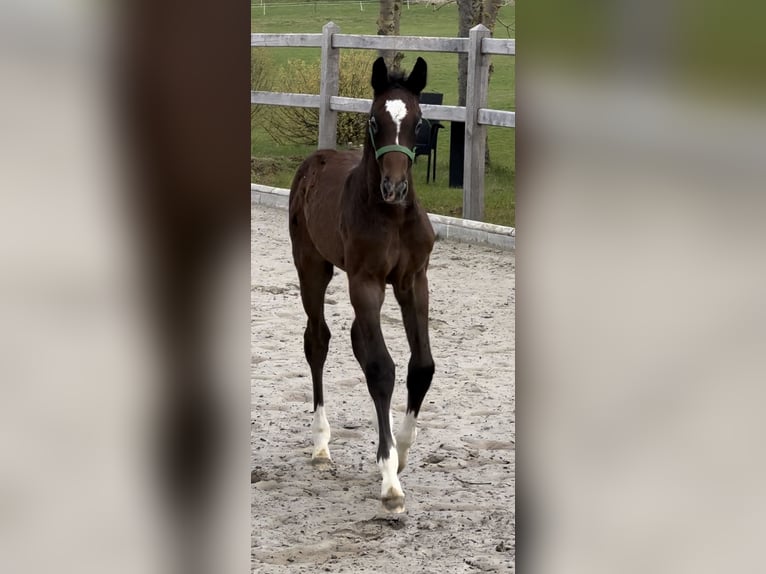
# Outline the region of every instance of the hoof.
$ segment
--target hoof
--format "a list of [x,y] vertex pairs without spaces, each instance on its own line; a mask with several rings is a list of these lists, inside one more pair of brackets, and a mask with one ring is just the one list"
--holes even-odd
[[404,495],[389,495],[391,496],[386,496],[381,499],[382,505],[384,510],[389,513],[398,514],[405,512]]
[[317,453],[312,454],[311,463],[313,465],[327,465],[333,463],[329,453],[325,448]]

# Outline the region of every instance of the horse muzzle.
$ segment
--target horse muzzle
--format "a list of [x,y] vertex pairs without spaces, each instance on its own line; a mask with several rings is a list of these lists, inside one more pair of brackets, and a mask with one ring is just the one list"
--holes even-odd
[[384,177],[380,187],[383,200],[387,203],[396,204],[403,202],[406,197],[408,190],[408,183],[406,179],[404,179],[398,182],[394,182],[387,177]]

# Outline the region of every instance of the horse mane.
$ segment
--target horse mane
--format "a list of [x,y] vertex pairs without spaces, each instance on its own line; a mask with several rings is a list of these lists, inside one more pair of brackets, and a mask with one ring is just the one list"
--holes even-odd
[[389,89],[398,88],[405,88],[405,83],[408,77],[401,71],[395,71],[389,73],[389,80],[388,85]]
[[375,91],[376,96],[380,93],[393,89],[402,89],[409,90],[406,84],[409,75],[404,72],[400,71],[393,71],[388,74],[388,80],[385,88],[379,91]]

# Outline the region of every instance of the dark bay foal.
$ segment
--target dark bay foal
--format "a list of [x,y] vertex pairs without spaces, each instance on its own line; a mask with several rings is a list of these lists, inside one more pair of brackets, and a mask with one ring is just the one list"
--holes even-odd
[[[428,293],[427,268],[435,237],[428,216],[415,197],[411,171],[416,134],[422,123],[418,96],[426,85],[427,65],[419,57],[409,77],[389,73],[382,57],[374,62],[371,82],[374,92],[367,139],[362,153],[321,149],[305,159],[292,181],[289,208],[289,225],[294,261],[298,272],[302,300],[308,319],[304,337],[304,351],[312,373],[315,412],[313,426],[314,448],[312,458],[315,462],[329,462],[330,427],[324,409],[322,375],[331,335],[324,317],[324,297],[335,266],[347,272],[350,296],[355,315],[351,331],[353,352],[362,368],[375,407],[379,437],[377,459],[382,475],[381,500],[386,511],[404,512],[404,495],[398,477],[417,434],[416,420],[435,371],[428,335]],[[411,353],[407,379],[408,398],[406,416],[395,438],[392,430],[391,401],[395,380],[395,365],[385,345],[380,323],[380,312],[387,284],[391,284],[401,310]]]

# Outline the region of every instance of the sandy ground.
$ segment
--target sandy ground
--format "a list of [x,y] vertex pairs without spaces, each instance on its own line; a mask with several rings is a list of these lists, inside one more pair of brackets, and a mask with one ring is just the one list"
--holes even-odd
[[[337,272],[327,291],[326,316],[333,336],[325,369],[325,402],[332,433],[330,448],[334,464],[326,469],[310,465],[311,446],[312,396],[310,373],[303,355],[304,316],[291,255],[286,211],[255,205],[252,211],[252,486],[252,571],[265,573],[344,572],[357,574],[401,571],[438,574],[487,571],[514,572],[515,551],[514,479],[515,473],[515,259],[512,252],[440,240],[435,246],[429,272],[431,295],[431,338],[436,374],[419,419],[419,433],[401,477],[408,512],[396,519],[386,517],[379,508],[380,474],[375,462],[376,435],[371,423],[372,401],[351,350],[350,327],[353,316],[344,272]],[[384,336],[397,367],[397,384],[393,400],[395,429],[403,418],[406,396],[405,375],[409,354],[398,307],[390,287],[382,312]]]

